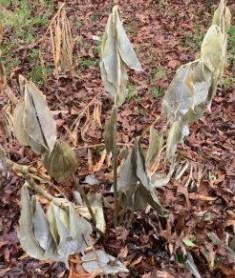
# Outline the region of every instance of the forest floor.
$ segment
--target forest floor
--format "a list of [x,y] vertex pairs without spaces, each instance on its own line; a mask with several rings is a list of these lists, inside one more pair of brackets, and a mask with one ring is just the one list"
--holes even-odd
[[[94,166],[101,156],[104,149],[103,130],[111,111],[112,103],[102,85],[99,67],[99,42],[94,40],[94,36],[101,37],[109,14],[114,4],[119,4],[122,18],[128,35],[133,43],[144,70],[141,74],[129,73],[128,96],[118,115],[118,139],[121,153],[132,139],[142,133],[161,113],[161,99],[179,65],[192,61],[199,55],[202,39],[211,22],[212,15],[218,1],[141,0],[121,1],[66,0],[67,14],[71,24],[75,43],[74,52],[75,73],[73,77],[65,74],[55,77],[49,36],[46,32],[48,24],[58,8],[59,1],[43,0],[39,1],[25,0],[20,1],[0,0],[0,19],[4,27],[3,40],[0,48],[2,52],[1,62],[5,65],[8,81],[15,95],[19,96],[18,75],[21,74],[34,81],[44,93],[57,124],[59,137],[74,146],[79,163],[76,175],[83,184],[86,191],[94,191],[105,192],[112,182],[111,168],[105,162],[94,173]],[[190,135],[180,148],[190,164],[189,171],[179,180],[174,180],[157,192],[161,203],[170,213],[167,219],[161,218],[151,209],[135,213],[132,223],[128,223],[128,213],[124,218],[124,223],[113,229],[111,209],[105,207],[107,229],[105,237],[97,241],[97,247],[103,248],[110,254],[120,259],[129,269],[128,277],[163,277],[167,278],[180,277],[192,277],[192,271],[182,251],[184,249],[191,255],[198,270],[202,277],[235,277],[235,269],[234,258],[229,251],[228,246],[234,249],[235,243],[235,99],[234,91],[235,53],[235,31],[234,26],[229,31],[228,56],[228,65],[221,83],[212,104],[212,111],[190,127]],[[76,265],[69,272],[63,263],[53,263],[40,261],[28,257],[21,248],[17,236],[17,229],[20,212],[20,190],[24,181],[10,172],[7,177],[0,177],[0,277],[93,277],[76,273]],[[2,112],[0,116],[0,143],[12,160],[21,164],[32,165],[40,171],[44,171],[39,158],[31,150],[20,145],[6,126]],[[55,185],[72,201],[73,182],[69,180]],[[11,111],[10,101],[0,91],[0,110],[4,107]],[[100,185],[87,185],[84,181],[86,176],[93,174]],[[100,110],[101,123],[94,120],[93,109]],[[80,123],[75,132],[71,132],[73,123],[80,114]],[[231,11],[235,11],[234,1],[229,1]],[[161,118],[156,124],[156,128],[160,128],[162,124]],[[191,172],[192,183],[187,183]],[[147,137],[143,139],[143,145],[148,142]],[[50,188],[51,193],[58,194],[54,189]],[[211,231],[215,237],[211,238]]]

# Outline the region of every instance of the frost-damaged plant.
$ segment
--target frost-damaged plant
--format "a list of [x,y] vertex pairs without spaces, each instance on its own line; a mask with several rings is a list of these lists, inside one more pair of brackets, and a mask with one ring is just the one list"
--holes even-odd
[[[214,15],[212,25],[207,32],[202,43],[200,58],[194,61],[180,67],[166,92],[163,101],[163,109],[167,116],[170,125],[165,146],[163,136],[163,129],[160,135],[151,125],[149,145],[146,155],[143,154],[138,138],[135,145],[129,152],[126,160],[121,168],[118,183],[118,191],[121,192],[123,205],[131,207],[134,209],[143,209],[148,203],[162,215],[166,214],[159,203],[154,190],[167,184],[170,180],[176,165],[176,158],[175,154],[178,143],[184,140],[182,139],[189,134],[189,124],[201,117],[207,106],[210,107],[212,98],[215,93],[217,84],[223,73],[225,62],[227,39],[227,32],[229,28],[231,15],[223,0],[221,0],[220,4]],[[170,168],[168,173],[164,175],[156,173],[162,152],[166,148],[166,157],[170,162]]]
[[[34,180],[35,176],[30,171],[30,167],[17,164],[8,159],[4,151],[0,147],[0,167],[5,171],[10,168],[25,178],[25,182],[21,190],[21,213],[19,222],[18,235],[22,248],[32,257],[42,260],[63,261],[68,268],[68,260],[69,256],[77,253],[83,254],[81,262],[85,270],[89,272],[96,272],[99,274],[115,274],[119,272],[128,272],[125,266],[120,262],[102,250],[96,251],[93,246],[94,240],[91,235],[93,231],[92,226],[89,221],[91,215],[97,231],[101,233],[105,231],[105,224],[101,202],[101,196],[97,194],[86,197],[84,191],[80,192],[85,201],[86,205],[83,204],[82,199],[79,207],[72,203],[65,198],[56,198],[38,185]],[[56,124],[48,107],[43,93],[31,82],[20,76],[19,79],[21,96],[15,108],[13,119],[15,134],[20,143],[25,146],[29,146],[35,152],[41,154],[43,163],[51,177],[60,182],[73,175],[77,167],[77,163],[74,151],[67,143],[57,139]],[[44,196],[49,202],[45,210],[42,206],[35,195],[31,196],[28,189],[29,188]],[[39,176],[36,180],[43,180]],[[92,251],[86,250],[92,247]]]
[[203,40],[201,47],[201,54],[199,59],[182,66],[177,70],[176,74],[164,96],[163,101],[163,108],[170,123],[170,128],[167,139],[166,154],[168,159],[173,159],[177,145],[183,138],[189,134],[189,129],[187,125],[201,117],[207,106],[210,109],[212,99],[216,91],[217,85],[223,73],[226,60],[227,36],[227,32],[230,26],[231,16],[229,9],[225,6],[225,1],[221,0],[219,6],[215,12],[212,23]]
[[[166,211],[161,207],[154,189],[167,185],[174,171],[175,165],[177,144],[189,133],[189,124],[199,118],[207,107],[210,107],[218,83],[223,73],[225,62],[227,39],[227,31],[230,25],[231,15],[223,0],[214,14],[212,25],[207,32],[202,43],[200,58],[179,68],[166,93],[163,100],[163,108],[170,123],[166,144],[164,144],[163,129],[160,134],[151,125],[149,145],[146,154],[142,150],[139,137],[135,139],[134,147],[130,149],[127,157],[120,170],[119,179],[117,179],[117,149],[116,142],[117,110],[126,99],[127,67],[141,72],[141,66],[129,41],[119,17],[117,5],[114,7],[108,21],[102,42],[100,66],[104,86],[114,100],[113,110],[105,131],[105,144],[108,153],[112,153],[113,161],[115,203],[115,217],[117,217],[117,207],[120,193],[120,204],[124,207],[128,206],[133,209],[143,209],[148,204],[158,211],[159,215],[166,216]],[[99,274],[115,274],[119,272],[128,272],[125,266],[114,258],[101,250],[97,251],[93,248],[92,227],[88,219],[92,216],[98,230],[105,233],[105,225],[100,193],[87,197],[82,190],[81,193],[87,207],[85,207],[79,194],[79,207],[64,198],[56,198],[43,189],[35,180],[35,171],[31,172],[30,166],[16,164],[7,158],[5,151],[0,147],[0,169],[6,175],[9,168],[25,178],[25,183],[21,190],[21,212],[18,233],[22,248],[33,258],[65,262],[68,267],[68,256],[75,253],[82,253],[82,266],[88,272]],[[8,90],[4,69],[0,62],[0,90],[4,92],[16,106],[13,117],[13,123],[16,137],[21,144],[29,147],[37,153],[41,154],[43,163],[51,177],[60,182],[73,175],[77,167],[77,163],[74,151],[67,143],[57,139],[56,124],[48,107],[43,93],[30,81],[21,76],[19,78],[21,96],[19,100]],[[166,149],[166,158],[170,161],[170,168],[168,173],[163,175],[157,172],[162,152]],[[43,207],[36,196],[29,194],[29,188],[44,196],[48,201],[48,206]],[[194,262],[189,256],[189,264],[195,276],[200,277]],[[84,207],[90,211],[84,214]],[[36,177],[37,181],[41,181],[41,177]],[[87,247],[94,249],[87,252]]]
[[127,94],[127,87],[126,87],[128,78],[127,73],[127,67],[139,72],[143,70],[140,63],[127,36],[119,16],[118,6],[114,6],[112,12],[109,17],[102,40],[101,51],[100,67],[103,84],[107,92],[109,92],[114,101],[111,117],[105,129],[104,136],[106,149],[108,154],[112,153],[113,159],[114,186],[115,202],[115,224],[117,219],[118,198],[117,185],[117,153],[116,140],[117,118],[117,114],[118,108],[122,105],[126,98]]

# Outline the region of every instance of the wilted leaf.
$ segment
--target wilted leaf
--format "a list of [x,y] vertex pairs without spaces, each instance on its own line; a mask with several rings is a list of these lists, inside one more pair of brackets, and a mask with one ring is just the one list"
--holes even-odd
[[221,0],[219,5],[214,14],[213,18],[212,23],[220,27],[222,31],[223,30],[225,31],[223,32],[227,32],[229,30],[231,23],[231,14],[229,8],[225,6],[225,1],[223,0]]
[[142,203],[146,202],[145,203],[145,207],[146,207],[148,203],[152,208],[156,210],[159,215],[163,217],[167,217],[168,215],[167,211],[163,208],[159,201],[155,191],[150,185],[147,189],[145,186],[141,185],[140,184],[139,189],[136,194],[135,205],[136,206],[138,206],[138,198],[142,199]]
[[163,138],[162,136],[158,134],[157,130],[152,126],[151,126],[150,130],[150,134],[149,145],[148,150],[146,156],[146,165],[148,165],[152,163],[159,153],[160,152],[163,145]]
[[53,239],[50,233],[49,223],[43,210],[40,204],[36,201],[35,207],[35,211],[32,219],[33,225],[34,235],[37,241],[41,247],[45,250],[47,250],[52,244]]
[[58,181],[60,182],[71,176],[76,170],[77,166],[77,162],[75,154],[71,147],[65,142],[61,141],[56,141],[53,151],[51,153],[47,153],[44,155],[43,162],[49,174],[50,175]]
[[210,72],[204,65],[204,63],[199,60],[187,64],[180,67],[177,71],[175,76],[165,94],[163,101],[163,108],[167,116],[170,121],[180,120],[182,116],[188,113],[190,109],[194,111],[198,105],[206,103],[210,87],[211,87],[212,77]]
[[20,100],[17,104],[14,111],[13,119],[13,123],[14,127],[15,135],[20,144],[24,146],[31,146],[34,151],[40,153],[42,150],[42,146],[38,144],[28,136],[24,128],[23,119],[22,114],[23,116],[24,110],[24,106],[25,108],[24,101],[22,100]]
[[145,159],[140,146],[139,138],[137,138],[135,142],[135,151],[136,169],[136,175],[140,181],[142,185],[144,185],[147,189],[149,186],[149,182],[150,182],[146,172],[145,161]]
[[128,67],[136,71],[142,71],[142,68],[140,63],[132,46],[132,45],[129,40],[123,27],[123,25],[120,19],[117,6],[116,5],[113,9],[113,16],[115,17],[116,21],[116,29],[118,40],[118,47],[119,53],[122,59],[126,64]]
[[222,75],[225,62],[226,48],[227,44],[226,43],[225,37],[220,28],[216,25],[212,25],[208,30],[203,40],[201,47],[201,59],[212,73],[214,74],[215,78],[217,78],[221,76]]
[[51,206],[53,207],[53,211],[56,225],[57,232],[59,237],[59,241],[57,245],[57,252],[59,257],[61,261],[64,261],[67,265],[69,255],[73,254],[77,252],[79,248],[79,244],[77,240],[73,238],[71,234],[70,235],[69,224],[69,214],[64,210],[58,207],[52,203]]
[[170,128],[167,139],[166,154],[167,158],[169,159],[173,157],[175,153],[176,149],[178,143],[183,141],[183,138],[189,134],[188,126],[184,125],[181,121],[177,121],[173,123]]
[[82,265],[85,270],[86,271],[90,273],[95,272],[96,272],[100,274],[109,275],[109,274],[114,275],[123,272],[127,273],[128,271],[126,267],[118,260],[114,257],[110,255],[108,255],[105,251],[101,250],[96,250],[98,251],[91,251],[86,254],[82,257],[83,262]]
[[114,100],[116,106],[120,106],[124,102],[127,95],[127,91],[126,86],[128,78],[127,73],[127,66],[133,69],[138,71],[142,70],[141,66],[138,60],[130,42],[127,36],[120,20],[117,6],[115,6],[112,11],[112,13],[109,17],[102,40],[101,50],[101,54],[100,67],[102,80],[105,88],[110,94]]
[[32,257],[38,259],[44,259],[44,251],[40,246],[36,239],[35,238],[33,228],[33,213],[35,205],[35,202],[30,198],[28,190],[26,184],[22,187],[21,192],[21,213],[19,221],[18,235],[20,242],[22,248]]
[[131,189],[129,188],[135,187],[136,183],[137,183],[138,179],[136,175],[136,168],[134,159],[133,154],[134,156],[134,149],[132,148],[129,152],[127,157],[121,168],[118,181],[118,191],[121,192],[126,193]]
[[152,206],[161,216],[166,216],[166,211],[162,207],[155,193],[154,188],[151,184],[146,172],[145,164],[145,160],[140,146],[139,138],[135,141],[135,146],[130,150],[126,160],[122,166],[120,171],[120,175],[118,181],[118,191],[123,193],[122,199],[122,203],[130,207],[135,210],[141,210],[145,208],[148,204]]
[[1,146],[1,144],[0,147],[0,172],[3,176],[7,175],[7,170],[6,155],[5,151]]
[[24,88],[24,107],[23,116],[23,124],[24,130],[31,139],[36,143],[44,148],[50,152],[53,150],[55,144],[56,138],[56,124],[49,109],[47,105],[44,97],[40,90],[31,82],[27,81]]
[[74,207],[72,204],[70,204],[69,209],[69,228],[70,234],[74,240],[75,239],[78,243],[78,250],[79,252],[83,252],[85,248],[87,248],[90,243],[91,243],[91,239],[92,227],[90,223],[85,219],[84,218],[79,216]]
[[73,72],[73,49],[74,45],[72,35],[70,23],[66,14],[65,8],[65,4],[63,3],[59,8],[59,9],[55,15],[50,23],[50,29],[49,27],[52,50],[54,61],[56,74],[58,74],[59,69],[59,65],[62,70],[67,71]]
[[104,233],[105,233],[106,229],[106,223],[105,221],[103,208],[102,203],[102,196],[100,193],[96,193],[94,194],[89,196],[89,201],[95,216],[96,224],[96,228]]
[[151,177],[151,185],[155,188],[159,188],[167,185],[169,182],[173,174],[175,167],[175,162],[176,161],[172,160],[169,171],[167,174],[154,173]]

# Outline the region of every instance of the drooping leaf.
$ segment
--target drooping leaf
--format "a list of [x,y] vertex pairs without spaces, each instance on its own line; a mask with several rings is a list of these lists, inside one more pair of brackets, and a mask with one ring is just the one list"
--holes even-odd
[[82,265],[85,270],[86,271],[90,273],[97,273],[107,275],[114,275],[122,272],[127,273],[128,273],[128,269],[118,260],[114,257],[106,253],[106,252],[102,250],[98,250],[96,251],[91,251],[86,254],[82,257],[83,262]]
[[117,6],[115,6],[112,11],[111,15],[109,16],[108,20],[102,40],[101,49],[101,54],[100,67],[102,80],[105,88],[110,94],[114,101],[117,107],[121,105],[124,102],[128,92],[126,87],[128,78],[127,73],[127,67],[131,68],[138,71],[142,70],[140,64],[129,40],[126,34],[120,19]]
[[20,144],[21,144],[24,146],[31,146],[34,151],[39,153],[42,152],[42,148],[43,149],[41,145],[36,143],[36,142],[29,137],[25,130],[23,122],[23,118],[22,116],[24,113],[24,106],[25,108],[24,101],[22,100],[20,100],[17,104],[14,111],[13,119],[13,123],[14,127],[15,135]]
[[169,87],[163,99],[163,108],[167,116],[170,121],[180,120],[190,109],[195,110],[197,106],[202,104],[206,102],[208,96],[209,90],[211,86],[212,78],[210,71],[207,69],[202,61],[199,60],[182,66],[177,70],[176,74]]
[[175,121],[171,126],[168,135],[166,149],[166,155],[168,159],[172,158],[174,156],[176,149],[178,143],[182,142],[184,137],[188,135],[189,133],[188,127],[185,125],[180,121]]
[[33,229],[33,215],[35,206],[35,202],[31,200],[27,187],[26,183],[22,188],[21,191],[21,213],[19,221],[18,235],[21,246],[27,253],[29,255],[34,258],[39,259],[44,259],[44,252],[43,248],[41,248],[35,237]]
[[89,201],[95,216],[96,224],[96,228],[104,233],[105,233],[106,229],[106,223],[105,221],[103,208],[102,203],[102,196],[100,193],[96,193],[88,196],[89,200]]
[[149,179],[146,172],[145,161],[145,159],[140,146],[139,138],[137,138],[135,142],[135,150],[136,168],[136,175],[140,181],[142,185],[146,187],[147,189],[149,186]]
[[65,142],[61,141],[56,141],[53,151],[51,153],[47,153],[44,155],[43,162],[49,174],[58,181],[60,182],[66,179],[71,176],[76,170],[77,166],[77,162],[75,154],[71,147]]
[[167,185],[169,182],[174,172],[175,168],[175,162],[173,159],[170,166],[170,168],[167,174],[154,173],[151,177],[151,181],[150,179],[151,185],[155,188],[159,188]]
[[163,108],[168,118],[172,121],[179,119],[179,118],[187,112],[190,107],[193,107],[193,86],[191,66],[190,64],[186,64],[186,65],[181,66],[177,71],[174,78],[171,83],[166,92],[163,99]]
[[159,153],[163,145],[163,138],[162,136],[158,134],[157,130],[152,126],[151,126],[150,130],[150,134],[149,145],[148,150],[146,156],[146,165],[149,165],[156,157]]
[[201,47],[201,59],[212,73],[214,74],[215,78],[217,78],[221,76],[222,75],[225,62],[226,48],[226,44],[225,37],[220,28],[216,25],[211,25],[211,26],[208,30],[203,40]]
[[121,203],[135,210],[141,210],[145,208],[148,204],[152,206],[161,216],[166,216],[166,211],[162,207],[157,197],[153,186],[151,185],[150,180],[147,174],[145,164],[145,159],[142,152],[140,145],[139,138],[137,138],[134,147],[129,152],[127,158],[122,166],[120,171],[120,175],[118,181],[118,191],[123,193]]
[[222,0],[221,0],[219,5],[214,14],[213,18],[212,23],[220,27],[222,31],[226,32],[225,33],[229,30],[231,23],[231,14],[229,8],[227,7],[226,6],[224,2],[226,1]]
[[116,5],[113,9],[113,13],[115,16],[116,21],[116,25],[118,41],[118,47],[119,53],[122,59],[128,67],[136,71],[142,71],[142,68],[140,63],[135,52],[131,43],[128,38],[122,23],[120,19],[117,6]]
[[74,239],[78,242],[78,250],[79,252],[83,252],[85,248],[87,248],[89,244],[90,246],[91,240],[92,227],[90,223],[82,217],[79,216],[74,207],[72,204],[70,204],[69,209],[69,230],[72,237]]
[[33,225],[34,235],[36,239],[39,244],[44,250],[47,250],[52,247],[51,246],[53,241],[53,239],[50,232],[49,223],[43,210],[40,204],[36,200],[35,209],[35,210],[32,221],[33,221]]
[[62,261],[64,261],[67,265],[69,255],[73,254],[77,252],[79,248],[79,244],[77,240],[73,238],[71,234],[70,235],[69,224],[69,216],[68,212],[64,210],[53,204],[51,204],[53,207],[54,216],[56,224],[56,228],[59,236],[59,242],[57,246],[57,250],[58,254]]
[[50,152],[53,150],[56,139],[57,134],[56,133],[56,124],[48,107],[46,103],[45,98],[40,90],[31,82],[27,81],[24,88],[24,104],[23,123],[24,129],[28,136],[36,143],[43,147]]
[[138,198],[141,198],[143,203],[144,202],[146,203],[145,207],[146,207],[148,203],[152,208],[156,210],[159,215],[163,217],[167,217],[168,215],[167,211],[163,208],[159,201],[155,191],[150,185],[147,189],[145,186],[141,185],[139,187],[138,193],[137,191],[136,196],[137,200],[135,200],[137,206],[138,204]]
[[115,106],[112,111],[111,117],[110,118],[105,128],[104,135],[105,146],[108,154],[113,152],[113,148],[115,147],[115,143],[116,129],[116,123],[117,113],[117,109]]
[[137,176],[136,175],[136,168],[134,158],[134,149],[132,148],[129,152],[127,157],[120,170],[119,178],[118,180],[118,184],[117,188],[119,192],[126,193],[127,195],[127,193],[130,189],[131,188],[135,186],[138,180]]

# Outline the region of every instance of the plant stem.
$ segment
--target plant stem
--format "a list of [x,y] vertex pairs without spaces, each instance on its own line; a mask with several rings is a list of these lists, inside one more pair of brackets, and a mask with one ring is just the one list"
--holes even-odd
[[117,124],[117,108],[113,108],[115,109],[115,114],[114,119],[115,119],[114,123],[113,136],[113,165],[114,183],[114,189],[115,205],[114,222],[114,224],[115,228],[117,224],[118,212],[118,198],[117,181],[117,146],[116,142]]
[[92,219],[94,225],[96,225],[96,220],[95,215],[92,209],[89,201],[84,190],[77,179],[76,179],[74,175],[73,177],[75,185],[85,202],[87,207]]

